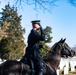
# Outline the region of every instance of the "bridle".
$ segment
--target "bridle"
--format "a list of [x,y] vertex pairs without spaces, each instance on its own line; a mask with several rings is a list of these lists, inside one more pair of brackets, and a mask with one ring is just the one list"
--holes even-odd
[[[58,42],[56,43],[58,44],[60,48],[57,50],[61,50],[64,49],[63,46],[64,48],[63,44],[62,44]],[[50,52],[58,54],[59,56],[59,53],[53,50]]]
[[[64,43],[63,44],[59,44],[62,49],[61,53],[62,54],[62,52],[69,52],[71,56],[71,48],[66,46],[66,47],[64,46],[68,44]],[[62,55],[66,56],[65,54]]]

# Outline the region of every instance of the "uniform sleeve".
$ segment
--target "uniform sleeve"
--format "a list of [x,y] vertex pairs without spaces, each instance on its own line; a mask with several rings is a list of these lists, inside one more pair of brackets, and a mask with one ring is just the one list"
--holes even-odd
[[45,39],[45,34],[43,30],[41,28],[41,40],[44,41]]
[[35,30],[33,28],[32,32],[35,39],[39,41],[44,41],[45,39],[45,35],[42,29],[41,34],[41,35]]

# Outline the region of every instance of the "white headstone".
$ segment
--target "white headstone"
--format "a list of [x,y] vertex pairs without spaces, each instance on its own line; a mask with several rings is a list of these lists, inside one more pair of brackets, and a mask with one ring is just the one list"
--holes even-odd
[[57,69],[57,75],[59,75],[59,69]]
[[75,61],[70,61],[71,71],[75,71],[74,66],[75,68],[74,62]]
[[69,73],[69,71],[68,73],[69,69],[69,64],[68,60],[65,60],[64,72],[64,75],[70,74]]
[[64,65],[65,65],[64,60],[65,59],[61,58],[60,65],[59,64],[60,70],[63,69]]

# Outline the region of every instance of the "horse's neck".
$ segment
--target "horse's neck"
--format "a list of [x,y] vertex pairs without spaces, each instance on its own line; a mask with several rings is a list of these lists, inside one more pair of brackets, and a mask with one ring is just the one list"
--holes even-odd
[[44,61],[50,64],[53,68],[54,69],[56,70],[58,67],[60,63],[61,57],[61,51],[59,47],[59,45],[58,47],[56,43],[51,49],[50,53],[46,56],[44,57]]
[[44,59],[45,62],[53,67],[53,69],[57,70],[59,66],[61,58],[61,56],[55,53],[56,54],[51,53],[48,57],[49,58]]
[[50,58],[50,60],[46,62],[49,63],[52,67],[53,69],[57,70],[59,66],[61,58],[60,56],[52,56],[54,57]]

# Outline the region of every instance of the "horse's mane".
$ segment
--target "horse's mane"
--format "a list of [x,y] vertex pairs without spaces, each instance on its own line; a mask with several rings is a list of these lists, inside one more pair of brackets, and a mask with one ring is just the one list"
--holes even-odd
[[51,48],[48,54],[45,56],[43,58],[44,61],[49,60],[51,57],[52,59],[53,54],[55,53],[55,49],[57,45],[57,43],[55,43]]
[[5,65],[8,64],[10,65],[12,62],[12,64],[20,61],[14,60],[8,60],[4,61],[4,62],[0,64],[0,67]]

